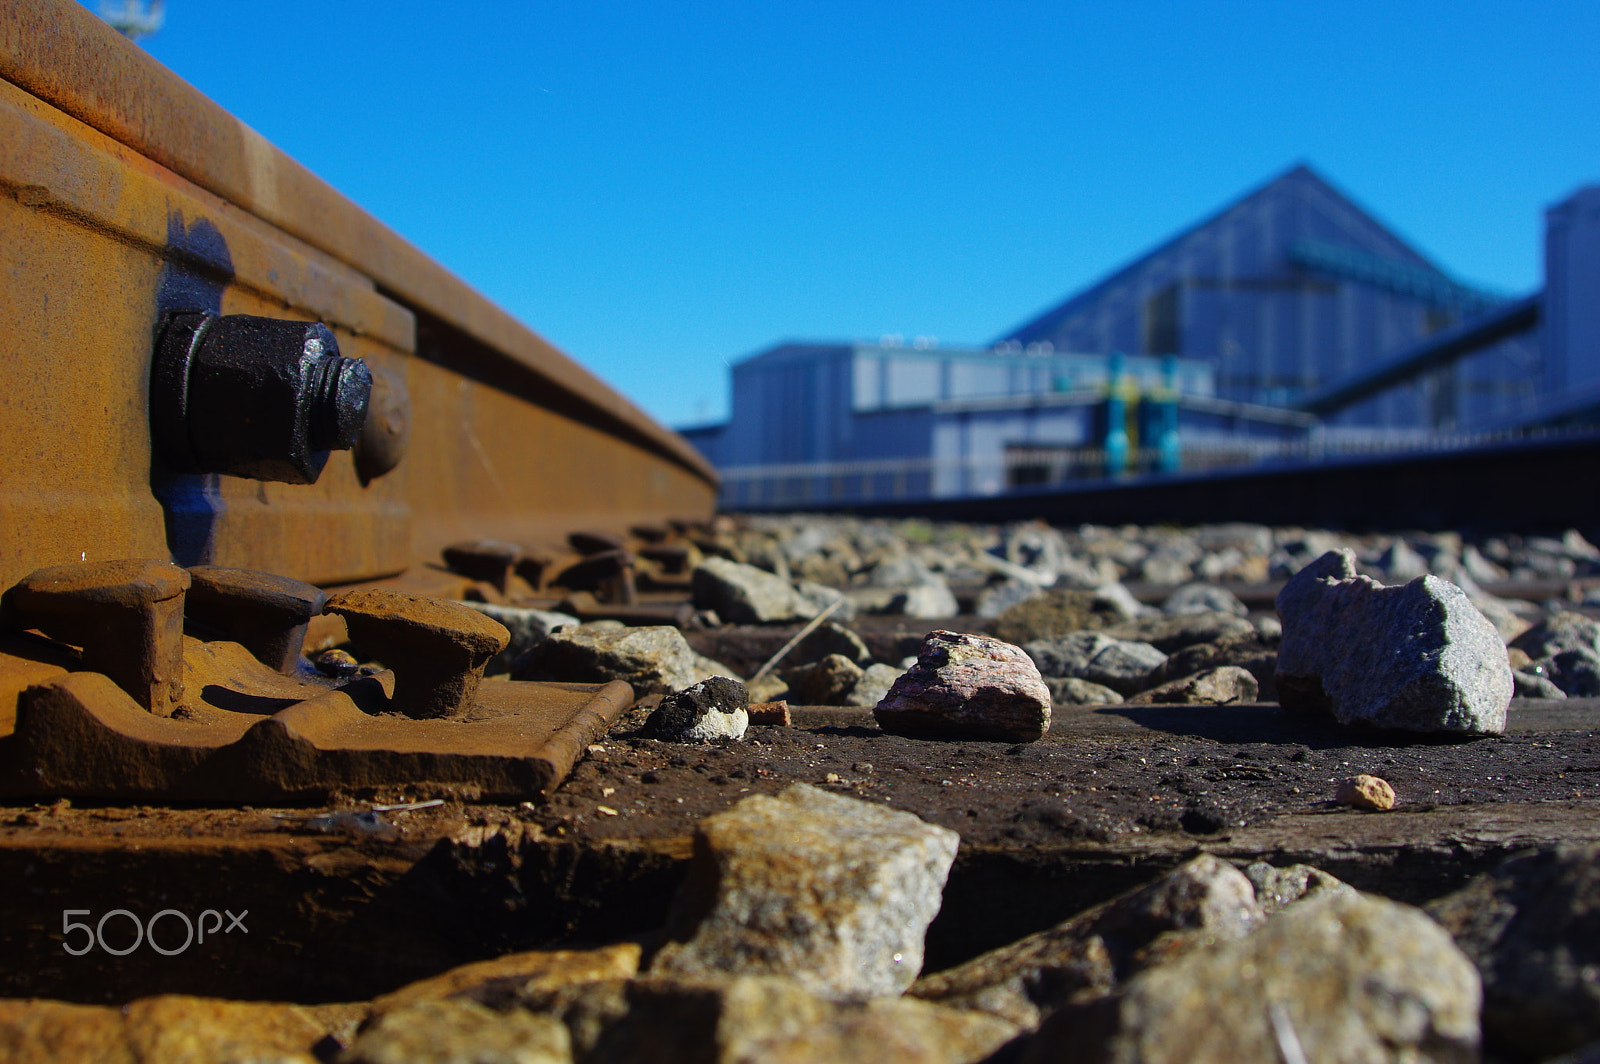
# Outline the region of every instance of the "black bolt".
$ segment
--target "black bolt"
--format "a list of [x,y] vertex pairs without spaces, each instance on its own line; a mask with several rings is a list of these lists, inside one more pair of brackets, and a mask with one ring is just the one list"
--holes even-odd
[[163,462],[179,472],[217,473],[288,483],[315,483],[332,450],[350,449],[360,436],[372,389],[372,376],[364,361],[340,357],[335,335],[324,324],[241,315],[217,316],[197,311],[167,314],[158,329],[151,383],[152,439]]

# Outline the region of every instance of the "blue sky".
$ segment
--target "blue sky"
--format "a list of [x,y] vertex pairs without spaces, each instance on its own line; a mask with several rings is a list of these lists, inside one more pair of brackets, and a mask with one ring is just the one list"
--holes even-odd
[[703,422],[726,414],[727,364],[785,338],[937,337],[944,343],[987,342],[1298,161],[1306,161],[1453,275],[1514,294],[1540,284],[1542,209],[1600,175],[1600,4],[1589,2],[1098,3],[676,2],[418,3],[168,0],[166,27],[143,43],[153,55],[669,426]]

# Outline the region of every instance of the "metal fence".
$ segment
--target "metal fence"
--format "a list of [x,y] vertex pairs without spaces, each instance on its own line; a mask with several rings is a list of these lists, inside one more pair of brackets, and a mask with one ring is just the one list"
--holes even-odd
[[[1132,480],[1153,475],[1160,457],[1155,447],[1130,452],[1127,468],[1117,475],[1107,469],[1107,453],[1104,448],[1011,446],[999,454],[980,458],[894,458],[836,462],[736,466],[722,469],[721,507],[737,511],[996,495],[1015,490],[1093,483],[1109,479]],[[1237,438],[1183,441],[1179,468],[1184,475],[1273,465],[1316,464],[1344,459],[1455,451],[1562,433],[1468,433],[1412,436],[1325,437],[1315,433],[1291,440]]]

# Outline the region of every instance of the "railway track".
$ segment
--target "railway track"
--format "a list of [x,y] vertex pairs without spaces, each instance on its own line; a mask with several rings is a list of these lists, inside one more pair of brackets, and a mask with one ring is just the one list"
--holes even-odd
[[1438,452],[1406,452],[1170,475],[1139,476],[1120,483],[1088,481],[1072,485],[1014,489],[996,496],[946,498],[814,507],[818,511],[980,522],[1043,520],[1062,525],[1080,524],[1193,525],[1239,521],[1270,525],[1373,531],[1448,528],[1480,533],[1550,532],[1575,527],[1600,534],[1600,498],[1586,488],[1600,459],[1600,433],[1593,429]]
[[[13,337],[14,385],[0,401],[0,845],[0,995],[118,1004],[160,992],[307,1002],[357,1002],[459,964],[517,949],[651,940],[689,868],[695,825],[744,798],[801,783],[908,811],[959,832],[962,847],[926,946],[929,969],[955,964],[1147,881],[1204,848],[1233,861],[1313,862],[1364,889],[1417,903],[1438,897],[1520,849],[1600,840],[1595,717],[1600,699],[1515,700],[1506,737],[1453,744],[1348,730],[1265,703],[1212,707],[1062,706],[1039,743],[929,742],[880,731],[868,709],[795,705],[790,724],[756,726],[747,743],[689,748],[638,734],[654,699],[622,682],[537,682],[486,675],[519,624],[541,609],[658,632],[750,676],[800,625],[722,626],[693,595],[696,563],[738,549],[708,528],[717,477],[691,448],[67,0],[29,0],[0,12],[0,315]],[[1445,455],[877,509],[921,516],[1163,522],[1248,519],[1352,527],[1596,527],[1587,480],[1600,436]],[[935,623],[983,629],[968,615],[940,619],[864,618],[858,626],[874,660],[897,663]],[[1334,780],[1369,770],[1396,783],[1403,806],[1378,818],[1332,803]],[[1577,600],[1598,581],[1585,577],[1492,586],[1504,598]],[[1231,585],[1259,620],[1280,585]],[[1155,602],[1171,588],[1131,585],[1133,596]]]

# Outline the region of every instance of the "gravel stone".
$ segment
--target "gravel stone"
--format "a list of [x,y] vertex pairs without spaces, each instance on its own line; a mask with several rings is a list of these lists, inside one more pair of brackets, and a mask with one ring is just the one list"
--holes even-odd
[[311,1048],[327,1031],[308,1007],[284,1003],[233,1001],[169,993],[136,1000],[121,1008],[129,1045],[136,1060],[180,1064],[199,1064],[216,1060],[267,1061],[278,1064],[312,1064]]
[[1074,677],[1044,677],[1045,682],[1050,691],[1053,705],[1121,704],[1124,700],[1123,696],[1111,688]]
[[1115,639],[1099,632],[1088,632],[1069,635],[1056,639],[1031,642],[1023,648],[1038,666],[1042,675],[1071,676],[1112,688],[1125,696],[1131,695],[1147,686],[1149,675],[1166,661],[1167,656],[1148,643]]
[[1201,943],[1242,938],[1265,920],[1250,880],[1229,864],[1204,853],[1150,883],[1079,914],[1046,931],[1035,933],[957,966],[919,979],[908,991],[910,995],[956,1007],[992,1013],[1027,1030],[1037,1029],[1044,1015],[1070,997],[1090,994],[1101,995],[1151,964],[1171,960],[1173,956]]
[[1104,634],[1117,639],[1148,643],[1166,655],[1189,646],[1255,634],[1256,628],[1247,618],[1224,612],[1192,613],[1174,615],[1158,614],[1122,622],[1104,629]]
[[802,663],[819,661],[830,654],[841,654],[863,667],[871,661],[871,654],[865,643],[856,632],[833,621],[826,621],[801,641],[793,652],[793,660]]
[[1050,719],[1050,694],[1032,660],[1020,648],[990,637],[937,630],[929,634],[919,649],[916,664],[900,675],[874,711],[875,718],[883,730],[903,735],[1032,743],[1045,735]]
[[1175,590],[1161,605],[1162,612],[1171,615],[1223,613],[1243,617],[1248,616],[1249,609],[1236,595],[1224,588],[1206,584],[1189,584]]
[[1396,800],[1394,789],[1385,779],[1368,774],[1362,774],[1340,781],[1335,788],[1334,797],[1335,802],[1357,808],[1378,811],[1386,811],[1394,808]]
[[510,641],[507,648],[489,660],[485,672],[487,676],[509,672],[518,658],[551,635],[558,628],[566,626],[577,627],[580,623],[578,618],[562,612],[467,601],[461,604],[485,615],[505,626],[510,634]]
[[514,1007],[559,1017],[568,1025],[577,1059],[596,1064],[647,1062],[654,1064],[824,1064],[880,1060],[906,1064],[976,1064],[987,1059],[1018,1033],[1015,1026],[982,1013],[947,1008],[914,999],[888,998],[858,1003],[828,1001],[811,994],[797,980],[775,976],[742,976],[726,978],[671,979],[656,977],[591,984],[564,992],[518,995]]
[[1396,539],[1376,560],[1376,564],[1382,571],[1387,582],[1392,583],[1404,583],[1430,572],[1429,565],[1426,559],[1402,539]]
[[1097,596],[1094,591],[1068,588],[1052,588],[1005,610],[996,617],[993,630],[996,637],[1011,643],[1021,644],[1034,640],[1054,638],[1074,632],[1104,628],[1125,618],[1108,602]]
[[1171,654],[1163,664],[1151,672],[1147,682],[1157,686],[1201,672],[1227,665],[1242,667],[1251,673],[1258,685],[1258,698],[1267,701],[1276,701],[1275,673],[1277,657],[1275,641],[1256,633],[1183,648]]
[[1040,596],[1044,592],[1039,584],[1030,580],[1008,579],[1001,583],[986,587],[978,596],[974,611],[978,617],[995,619],[1012,607]]
[[839,706],[845,705],[864,673],[862,668],[845,655],[836,653],[828,655],[809,667],[801,670],[789,680],[793,699],[797,704]]
[[1513,858],[1460,890],[1428,905],[1429,913],[1447,929],[1482,974],[1484,986],[1483,1026],[1489,1048],[1513,1060],[1541,1060],[1600,1039],[1600,846],[1562,846]]
[[838,589],[808,580],[800,580],[795,583],[794,588],[800,615],[809,618],[819,614],[837,602],[841,603],[828,614],[839,621],[848,622],[854,619],[856,612],[848,597]]
[[1255,678],[1249,671],[1237,666],[1221,666],[1157,686],[1132,697],[1128,702],[1143,704],[1205,704],[1214,705],[1255,702],[1259,696],[1259,687]]
[[848,696],[845,704],[862,708],[872,708],[888,696],[889,692],[904,670],[881,662],[870,666],[865,670]]
[[691,594],[695,608],[714,610],[723,621],[733,624],[762,624],[802,619],[815,615],[815,609],[808,609],[787,580],[755,566],[717,557],[707,557],[695,571],[691,579]]
[[775,797],[755,795],[701,822],[695,836],[695,854],[689,877],[676,900],[666,943],[649,966],[653,974],[693,978],[717,974],[788,975],[817,997],[842,1001],[899,995],[914,981],[922,962],[924,933],[939,908],[943,886],[956,852],[959,835],[908,814],[797,783]]
[[626,627],[614,622],[595,622],[557,631],[520,658],[512,672],[514,679],[591,683],[622,680],[632,685],[635,695],[682,690],[702,679],[696,655],[677,628],[669,626]]
[[959,604],[946,582],[938,577],[931,577],[927,581],[902,590],[891,602],[888,612],[918,619],[941,619],[956,616],[960,611]]
[[1536,663],[1540,670],[1552,683],[1569,697],[1591,697],[1600,696],[1600,652],[1586,646],[1579,646],[1555,654]]
[[1277,1064],[1286,1058],[1281,1045],[1291,1039],[1311,1061],[1429,1061],[1465,1064],[1478,1061],[1480,984],[1477,973],[1444,931],[1421,911],[1369,895],[1331,893],[1291,905],[1246,938],[1194,950],[1143,972],[1108,997],[1066,1005],[1050,1016],[1022,1055],[1026,1064],[1060,1061],[1135,1061],[1157,1064]]
[[1273,866],[1264,861],[1256,861],[1242,870],[1254,887],[1256,900],[1266,914],[1270,916],[1301,900],[1319,896],[1324,892],[1355,894],[1355,889],[1332,875],[1309,865],[1297,864],[1282,868]]
[[1327,553],[1287,583],[1276,600],[1284,628],[1275,677],[1280,703],[1287,709],[1331,711],[1338,721],[1407,731],[1500,734],[1505,730],[1505,713],[1514,688],[1504,646],[1494,628],[1456,586],[1431,575],[1391,588],[1354,573],[1354,553],[1346,549]]
[[1565,692],[1540,671],[1513,669],[1513,677],[1515,688],[1515,697],[1526,698],[1563,700],[1568,697]]
[[498,1013],[472,1000],[453,998],[420,1002],[384,1014],[363,1031],[340,1058],[341,1064],[558,1064],[571,1064],[573,1059],[568,1029],[555,1018],[523,1011]]
[[1546,658],[1565,651],[1582,648],[1600,652],[1600,622],[1580,613],[1563,610],[1545,618],[1512,640],[1510,645],[1527,653],[1531,659]]
[[640,730],[645,737],[678,742],[703,742],[719,739],[740,740],[744,735],[749,723],[748,709],[750,700],[744,683],[728,676],[714,676],[675,693],[667,694]]

